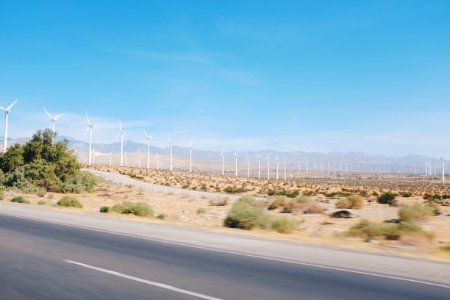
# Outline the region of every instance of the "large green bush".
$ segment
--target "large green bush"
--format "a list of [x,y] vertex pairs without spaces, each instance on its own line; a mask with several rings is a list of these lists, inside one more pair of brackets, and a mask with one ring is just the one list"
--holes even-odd
[[387,192],[378,197],[378,203],[383,204],[387,204],[391,206],[397,206],[397,202],[396,198],[397,196],[396,194],[391,192]]
[[79,193],[86,191],[89,192],[93,190],[95,186],[95,178],[91,175],[80,172],[81,167],[73,153],[67,147],[67,141],[55,142],[56,133],[48,129],[44,131],[38,131],[24,146],[17,144],[8,148],[7,152],[0,155],[0,179],[1,183],[8,187],[14,187],[26,193],[34,193],[43,189],[50,192]]
[[237,228],[246,230],[250,230],[254,228],[261,228],[270,230],[274,230],[281,233],[290,233],[296,229],[297,224],[293,219],[283,216],[279,217],[266,214],[257,201],[250,197],[240,197],[233,205],[224,221],[224,226],[232,228]]
[[69,207],[82,208],[83,206],[78,199],[68,196],[64,196],[64,197],[60,199],[57,203],[58,206]]
[[361,196],[359,195],[352,195],[339,199],[336,203],[336,207],[340,209],[358,209],[362,208],[363,204],[363,200]]
[[137,203],[127,202],[123,202],[122,204],[118,204],[113,206],[110,210],[110,211],[122,214],[133,214],[137,216],[153,216],[154,214],[152,207],[145,203],[141,202]]
[[233,205],[227,216],[224,221],[224,224],[226,227],[243,229],[248,230],[252,229],[256,227],[267,227],[269,222],[267,217],[262,209],[256,206],[255,200],[249,197],[240,197]]

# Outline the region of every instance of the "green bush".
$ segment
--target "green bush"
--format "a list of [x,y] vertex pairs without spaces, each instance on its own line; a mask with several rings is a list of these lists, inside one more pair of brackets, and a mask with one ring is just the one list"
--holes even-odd
[[64,197],[60,199],[57,203],[58,206],[67,207],[69,207],[82,208],[83,206],[78,199],[68,196],[64,196]]
[[360,237],[367,241],[371,240],[378,237],[382,237],[388,240],[396,240],[400,238],[403,234],[408,233],[423,233],[422,229],[417,224],[409,222],[401,222],[397,224],[393,223],[377,223],[371,222],[367,220],[361,220],[360,222],[352,226],[346,233],[349,236]]
[[49,192],[80,193],[84,191],[91,192],[96,184],[93,176],[81,173],[80,169],[81,167],[73,153],[68,149],[66,140],[59,142],[55,142],[56,134],[50,130],[38,131],[24,146],[17,144],[7,149],[7,152],[0,155],[0,181],[8,187],[14,187],[26,193],[35,193],[43,189]]
[[362,208],[363,204],[363,200],[361,196],[359,195],[352,195],[339,199],[336,203],[336,207],[340,209],[358,209]]
[[387,204],[391,206],[395,206],[397,205],[396,194],[390,192],[382,194],[378,198],[378,203],[383,204]]
[[30,202],[30,201],[26,199],[21,196],[17,196],[13,198],[12,197],[11,202],[18,203],[29,204]]
[[241,197],[234,203],[227,216],[224,221],[224,225],[227,227],[248,230],[258,227],[266,228],[270,226],[268,218],[260,207],[256,207],[256,203],[254,199],[249,197]]
[[422,220],[434,214],[435,208],[429,205],[415,204],[411,206],[403,205],[401,205],[401,206],[398,213],[399,215],[399,219],[404,222],[413,222]]
[[110,211],[110,207],[108,206],[102,206],[101,208],[100,206],[99,212],[102,213],[108,213]]
[[166,215],[164,214],[160,214],[156,216],[157,219],[164,220],[166,217]]
[[141,216],[145,217],[149,216],[153,216],[154,213],[152,207],[145,203],[141,202],[136,203],[128,202],[123,202],[122,204],[118,204],[113,206],[111,209],[111,211],[122,214],[132,214],[137,216]]
[[297,224],[293,219],[285,217],[277,217],[272,219],[271,226],[272,229],[280,233],[291,233],[297,228]]
[[198,214],[204,214],[206,212],[205,208],[201,207],[199,207],[196,212]]

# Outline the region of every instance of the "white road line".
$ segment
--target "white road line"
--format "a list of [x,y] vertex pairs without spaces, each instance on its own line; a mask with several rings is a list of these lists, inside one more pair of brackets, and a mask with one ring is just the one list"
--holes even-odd
[[200,299],[213,300],[222,300],[221,298],[217,298],[183,289],[179,288],[169,285],[140,278],[132,276],[118,272],[106,269],[93,266],[79,262],[74,261],[70,260],[64,260],[65,262],[82,267],[94,270],[115,276],[124,278],[138,282],[153,286],[172,291],[183,294],[192,296]]
[[230,254],[243,256],[267,260],[293,264],[306,266],[337,271],[358,274],[376,277],[392,279],[402,281],[415,283],[439,287],[450,289],[450,285],[441,284],[432,282],[407,278],[380,274],[371,272],[367,272],[349,269],[310,263],[290,260],[259,255],[255,255],[247,253],[201,246],[186,243],[170,241],[154,238],[145,237],[111,231],[69,224],[50,221],[33,218],[29,218],[0,212],[0,214],[47,223],[69,227],[82,229],[105,233],[126,237],[151,241],[172,245],[175,245],[193,248],[211,251],[214,252]]

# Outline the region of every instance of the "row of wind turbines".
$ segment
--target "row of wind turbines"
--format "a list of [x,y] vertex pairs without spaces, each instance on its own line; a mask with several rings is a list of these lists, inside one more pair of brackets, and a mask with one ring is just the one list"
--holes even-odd
[[[0,105],[0,109],[4,112],[5,118],[3,145],[3,151],[5,152],[8,146],[8,120],[9,114],[18,101],[17,99],[5,108]],[[88,134],[89,141],[88,164],[93,165],[93,153],[92,142],[94,125],[86,112],[86,119],[87,125],[85,135]],[[119,122],[119,130],[116,139],[120,139],[120,166],[124,166],[124,138],[126,135],[120,119]],[[147,153],[146,168],[150,169],[150,148],[153,135],[149,135],[144,128],[144,137],[147,148]],[[50,123],[49,129],[56,133],[55,127],[57,122],[62,116],[62,114],[52,115],[44,108],[43,110],[49,119]],[[173,172],[173,139],[169,136],[168,142],[169,144],[169,170]],[[189,154],[189,172],[192,172],[192,140],[188,146]],[[235,176],[239,177],[238,160],[238,153],[234,151],[233,155],[235,162]],[[222,161],[222,175],[225,175],[225,155],[223,147],[219,155]],[[261,180],[261,162],[262,156],[258,153],[256,156],[258,163],[258,173],[257,177]],[[441,158],[441,165],[442,174],[441,182],[445,183],[445,160]],[[270,179],[270,154],[265,157],[267,164],[267,179]],[[250,156],[246,152],[247,177],[250,177]],[[279,157],[275,157],[276,167],[276,179],[279,180]],[[287,180],[287,166],[286,159],[283,157],[284,173],[284,180]],[[426,175],[431,174],[431,169],[430,165],[426,165]],[[309,166],[307,161],[306,164],[306,172],[309,173]],[[110,165],[111,163],[111,152],[110,154]],[[299,164],[299,172],[300,170],[300,162]]]

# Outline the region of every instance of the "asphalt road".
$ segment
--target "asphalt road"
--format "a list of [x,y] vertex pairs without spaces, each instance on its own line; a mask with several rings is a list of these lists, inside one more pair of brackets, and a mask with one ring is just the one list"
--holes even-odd
[[372,276],[319,268],[207,250],[112,234],[7,216],[0,215],[0,299],[359,299],[450,299],[450,289],[445,287]]

